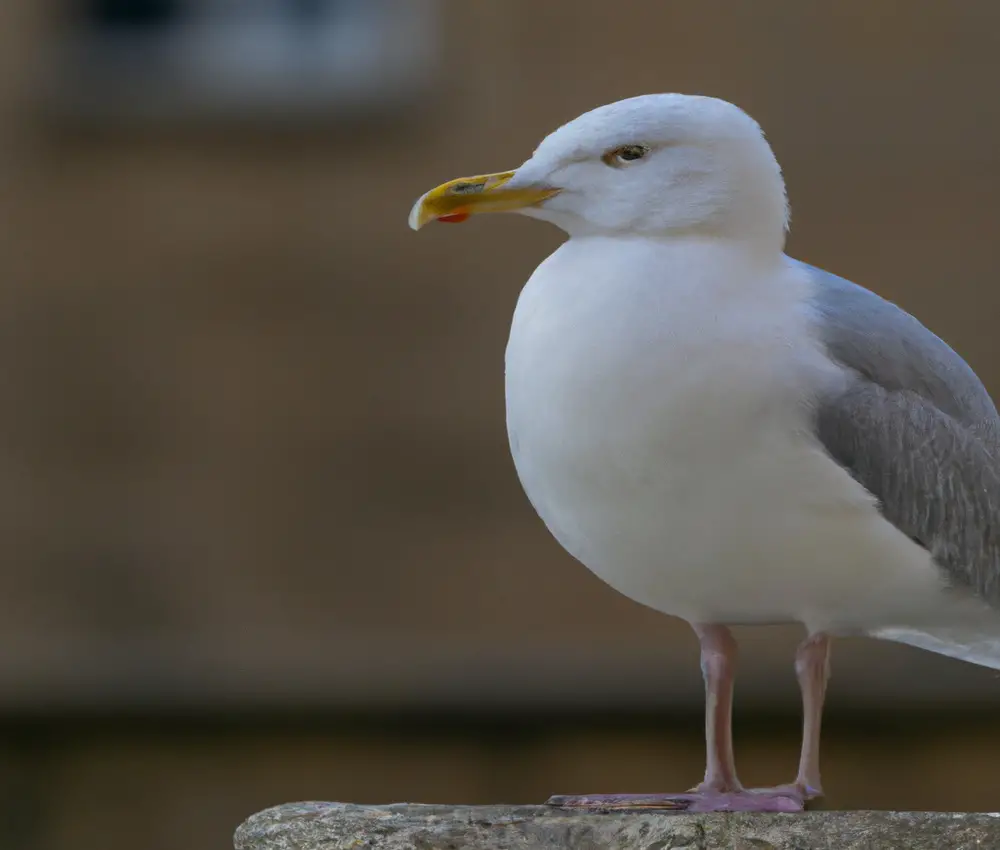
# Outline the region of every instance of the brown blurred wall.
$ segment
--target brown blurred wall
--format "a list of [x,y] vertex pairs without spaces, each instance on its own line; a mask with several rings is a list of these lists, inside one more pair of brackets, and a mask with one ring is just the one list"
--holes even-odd
[[[698,708],[698,672],[688,631],[615,595],[559,550],[522,496],[506,452],[501,356],[519,285],[561,236],[537,222],[505,217],[410,233],[405,218],[413,198],[448,176],[515,166],[547,131],[592,106],[636,93],[670,90],[715,94],[741,104],[762,123],[785,169],[794,213],[789,253],[868,285],[915,313],[966,356],[992,390],[999,393],[997,199],[1000,195],[1000,7],[991,2],[629,2],[442,2],[442,71],[434,97],[401,120],[318,129],[209,131],[184,125],[94,133],[54,120],[39,94],[56,41],[54,0],[5,0],[0,9],[0,540],[6,592],[0,595],[0,711],[27,717],[99,710],[108,714],[309,706],[313,709],[573,705]],[[536,795],[573,781],[656,781],[651,747],[674,747],[676,774],[698,772],[697,724],[672,743],[617,731],[542,742],[511,763],[479,744],[359,736],[286,738],[262,732],[219,742],[91,735],[55,749],[41,781],[54,797],[48,840],[90,846],[81,836],[117,830],[124,847],[216,846],[220,825],[263,805],[300,796],[463,798]],[[847,645],[836,682],[845,705],[885,711],[896,705],[1000,700],[995,675],[906,649]],[[961,807],[971,751],[923,733],[924,750],[907,738],[871,759],[911,757],[911,776],[929,777],[928,759],[952,759],[956,768],[894,797],[888,765],[884,783],[858,779],[862,749],[841,749],[841,800]],[[794,633],[749,638],[744,692],[757,711],[796,711],[788,664]],[[779,745],[762,732],[746,748],[763,764]],[[205,843],[179,843],[191,823],[202,824]],[[121,792],[134,816],[111,827]],[[792,765],[795,722],[781,752]]]

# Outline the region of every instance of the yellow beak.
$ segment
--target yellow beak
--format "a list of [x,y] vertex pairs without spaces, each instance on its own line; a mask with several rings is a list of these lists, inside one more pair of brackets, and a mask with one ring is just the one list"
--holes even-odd
[[559,192],[557,188],[532,186],[519,188],[509,188],[505,185],[515,176],[515,170],[497,173],[456,179],[443,184],[427,192],[414,205],[408,218],[411,229],[418,230],[431,220],[457,222],[465,220],[469,215],[484,212],[514,211],[535,205]]

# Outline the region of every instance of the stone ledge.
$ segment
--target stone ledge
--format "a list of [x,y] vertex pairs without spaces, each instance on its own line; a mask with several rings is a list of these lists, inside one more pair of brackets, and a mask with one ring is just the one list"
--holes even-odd
[[304,802],[278,806],[253,815],[236,830],[235,850],[487,850],[760,850],[983,850],[1000,847],[1000,814],[962,813],[855,811],[808,812],[801,814],[677,814],[647,811],[607,814],[585,814],[539,806],[459,806],[400,804],[372,806],[317,802]]

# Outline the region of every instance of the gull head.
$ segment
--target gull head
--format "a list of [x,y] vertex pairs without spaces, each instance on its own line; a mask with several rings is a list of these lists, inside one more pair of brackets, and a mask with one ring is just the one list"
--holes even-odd
[[460,222],[471,215],[489,211],[516,212],[553,223],[572,236],[628,234],[654,237],[695,234],[770,242],[782,248],[788,213],[781,170],[756,121],[733,104],[711,97],[676,94],[654,94],[635,97],[595,108],[554,131],[539,144],[532,156],[517,169],[451,180],[424,194],[413,207],[409,221],[414,230],[433,220]]

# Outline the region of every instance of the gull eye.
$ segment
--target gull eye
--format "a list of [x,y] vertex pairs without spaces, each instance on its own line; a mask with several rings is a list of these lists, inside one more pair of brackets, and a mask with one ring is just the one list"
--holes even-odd
[[608,165],[615,167],[619,167],[641,159],[647,155],[650,149],[647,146],[639,144],[631,144],[618,147],[607,152],[602,156],[602,160]]

